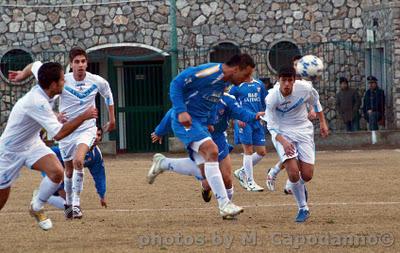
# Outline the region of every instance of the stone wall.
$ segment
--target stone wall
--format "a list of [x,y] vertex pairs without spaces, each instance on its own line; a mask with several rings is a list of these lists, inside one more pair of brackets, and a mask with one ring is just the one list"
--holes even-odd
[[[383,0],[300,0],[230,0],[220,1],[198,0],[177,0],[177,26],[179,47],[195,48],[212,46],[219,42],[230,41],[239,45],[271,47],[276,41],[287,39],[298,44],[319,43],[334,41],[347,41],[360,42],[365,40],[365,29],[371,25],[372,16],[377,15],[381,18],[379,38],[384,39],[396,40],[400,32],[400,20],[397,1]],[[169,50],[169,8],[168,1],[141,1],[117,3],[109,3],[105,1],[87,0],[74,1],[50,0],[3,0],[0,9],[0,56],[12,47],[21,47],[27,49],[37,58],[42,58],[45,51],[67,51],[73,46],[80,46],[84,48],[91,48],[99,45],[132,42],[148,45],[164,50]],[[400,71],[393,69],[393,92],[395,92],[393,103],[396,109],[397,127],[400,127]],[[338,70],[353,73],[363,68],[363,62],[354,62],[351,69]],[[400,46],[397,41],[393,47],[396,64],[400,59]],[[12,100],[16,100],[21,94],[15,91],[9,92]],[[0,93],[5,91],[8,85],[1,81]],[[335,74],[326,82],[335,82]],[[343,54],[342,59],[351,59],[349,55]],[[1,105],[2,114],[5,106],[3,101]],[[3,96],[2,100],[9,99]]]

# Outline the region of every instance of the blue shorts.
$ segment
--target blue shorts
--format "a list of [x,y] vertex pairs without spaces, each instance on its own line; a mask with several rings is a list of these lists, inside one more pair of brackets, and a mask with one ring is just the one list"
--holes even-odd
[[172,128],[175,136],[184,143],[185,147],[189,150],[189,147],[192,142],[200,141],[201,140],[208,137],[212,138],[211,137],[210,133],[208,131],[207,124],[202,123],[194,118],[192,118],[192,123],[191,128],[187,129],[176,119],[178,118],[173,117],[172,122]]
[[231,151],[233,150],[233,146],[232,146],[228,143],[224,134],[225,133],[217,133],[219,134],[212,135],[212,138],[215,143],[218,147],[218,160],[219,162],[226,158]]
[[235,121],[234,128],[234,140],[236,145],[239,144],[251,145],[258,146],[265,146],[266,141],[265,134],[265,130],[263,126],[258,122],[252,123],[246,123],[246,125],[244,128],[240,128],[237,122],[238,121]]

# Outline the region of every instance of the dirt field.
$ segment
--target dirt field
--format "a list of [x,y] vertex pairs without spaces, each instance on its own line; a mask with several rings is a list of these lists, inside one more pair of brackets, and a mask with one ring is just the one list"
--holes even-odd
[[[192,178],[169,173],[161,174],[153,185],[148,185],[144,179],[151,162],[151,154],[122,155],[117,158],[106,158],[108,184],[108,209],[101,209],[89,172],[85,174],[85,186],[82,198],[84,216],[83,220],[65,221],[62,213],[48,206],[49,214],[53,221],[54,228],[47,232],[40,230],[29,215],[27,210],[33,189],[39,185],[40,174],[24,169],[20,177],[13,187],[9,201],[0,213],[0,252],[197,252],[287,252],[300,250],[306,252],[400,252],[400,194],[399,181],[400,150],[375,150],[371,151],[318,152],[314,179],[308,184],[311,213],[310,219],[304,224],[295,224],[294,219],[297,210],[293,197],[284,195],[282,191],[286,178],[286,173],[281,173],[277,183],[278,191],[272,192],[250,193],[240,188],[236,180],[234,202],[245,207],[245,211],[236,221],[224,221],[219,217],[215,199],[208,203],[204,203],[200,196],[199,183]],[[257,182],[264,187],[265,169],[273,165],[277,158],[276,154],[271,153],[255,168],[255,177]],[[241,156],[233,153],[234,168],[238,168],[241,163]]]

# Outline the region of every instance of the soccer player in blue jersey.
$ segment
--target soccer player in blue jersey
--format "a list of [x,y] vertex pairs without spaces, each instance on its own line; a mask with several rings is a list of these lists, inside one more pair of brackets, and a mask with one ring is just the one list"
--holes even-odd
[[[215,106],[214,111],[210,119],[209,129],[211,133],[212,140],[217,144],[219,152],[218,159],[220,168],[228,197],[231,200],[233,196],[232,171],[232,167],[229,153],[233,148],[227,141],[225,132],[231,118],[235,119],[239,119],[245,122],[252,122],[257,120],[265,113],[261,112],[253,113],[241,108],[234,97],[226,93],[224,93],[219,103]],[[155,155],[164,157],[160,163],[160,173],[164,171],[172,171],[180,174],[194,176],[199,180],[202,180],[202,196],[205,202],[209,202],[211,198],[211,190],[207,181],[202,175],[200,170],[194,162],[189,158],[168,158],[159,153]],[[172,108],[166,114],[151,136],[153,142],[162,142],[162,137],[168,134],[171,128],[171,118]],[[153,181],[155,178],[150,173],[150,177]]]
[[[88,168],[94,180],[96,189],[100,199],[100,205],[107,208],[107,204],[105,196],[106,190],[106,179],[104,162],[101,151],[97,144],[102,140],[103,131],[101,127],[98,127],[97,132],[96,139],[92,149],[86,154],[84,161],[84,167]],[[65,208],[65,193],[63,183],[53,195],[48,199],[47,203],[56,207],[56,208],[63,209]],[[59,146],[54,146],[50,148],[57,156],[62,165],[64,166]],[[33,195],[34,199],[37,191],[35,190]],[[43,177],[46,175],[42,173]]]
[[[205,64],[195,67],[190,67],[183,71],[171,82],[170,89],[170,98],[173,106],[172,121],[172,128],[175,135],[182,141],[197,164],[204,164],[204,173],[218,203],[220,214],[223,217],[233,217],[244,211],[243,208],[235,205],[229,199],[223,182],[221,173],[219,169],[218,156],[218,147],[212,139],[207,127],[208,120],[212,110],[219,101],[226,87],[231,84],[238,85],[244,81],[253,73],[255,66],[253,59],[247,54],[235,55],[224,64],[216,63]],[[160,158],[155,157],[152,168],[157,169],[160,162]]]
[[[235,177],[239,180],[241,186],[249,191],[258,192],[264,190],[255,181],[253,175],[253,166],[259,162],[266,154],[265,141],[265,135],[264,126],[258,121],[250,123],[245,123],[240,121],[236,121],[234,130],[235,138],[235,144],[242,144],[244,152],[243,161],[243,167],[234,172]],[[250,77],[250,78],[238,86],[233,86],[229,93],[236,97],[237,100],[242,107],[252,112],[265,111],[265,98],[267,94],[264,84],[260,81]]]

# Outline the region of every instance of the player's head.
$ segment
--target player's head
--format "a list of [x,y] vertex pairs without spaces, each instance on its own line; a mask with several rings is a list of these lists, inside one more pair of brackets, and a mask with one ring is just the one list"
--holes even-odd
[[97,127],[96,138],[93,146],[97,145],[102,141],[103,133],[103,129],[99,126]]
[[63,89],[65,80],[64,79],[64,72],[62,67],[61,64],[54,62],[47,62],[49,63],[45,63],[39,68],[38,73],[38,77],[39,85],[45,90],[50,90],[52,95],[60,94],[62,94],[61,93]]
[[296,70],[292,67],[294,66],[285,66],[287,67],[283,67],[279,70],[278,77],[280,86],[280,90],[283,96],[287,96],[291,94],[292,92],[294,83],[296,79]]
[[374,76],[368,76],[367,80],[370,87],[370,89],[374,90],[377,89],[378,84],[377,83],[378,79]]
[[232,70],[230,74],[227,78],[228,80],[226,81],[229,81],[235,85],[238,85],[242,83],[251,76],[254,70],[255,66],[255,65],[254,61],[250,55],[246,54],[237,54],[233,56],[226,62],[225,61],[225,65],[231,68]]
[[69,59],[72,70],[74,74],[75,75],[84,76],[86,69],[88,65],[88,58],[87,54],[84,49],[83,49],[79,47],[74,47],[70,50],[69,55]]
[[342,90],[344,90],[348,88],[349,87],[347,78],[343,77],[340,77],[339,79],[339,83]]

